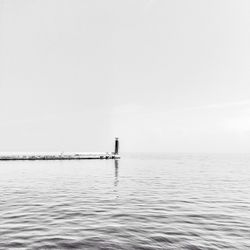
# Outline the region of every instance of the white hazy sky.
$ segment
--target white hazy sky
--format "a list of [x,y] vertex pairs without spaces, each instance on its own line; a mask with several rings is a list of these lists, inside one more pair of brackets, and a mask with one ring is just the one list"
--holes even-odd
[[244,0],[89,0],[0,0],[0,151],[108,151],[113,149],[113,136],[120,136],[122,151],[167,152],[250,152],[250,1]]

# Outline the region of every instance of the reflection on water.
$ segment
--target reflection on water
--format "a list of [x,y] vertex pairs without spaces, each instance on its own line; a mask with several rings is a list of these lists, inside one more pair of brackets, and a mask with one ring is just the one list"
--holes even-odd
[[119,181],[118,177],[119,173],[119,160],[114,160],[115,170],[115,183],[114,181],[115,188],[117,186]]
[[250,156],[183,155],[141,156],[137,155],[133,157],[124,157],[119,160],[67,161],[13,162],[0,162],[0,249],[250,249],[250,200]]

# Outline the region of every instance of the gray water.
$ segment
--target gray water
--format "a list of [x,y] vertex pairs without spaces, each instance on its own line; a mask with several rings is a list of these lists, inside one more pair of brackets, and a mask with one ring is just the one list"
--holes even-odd
[[125,156],[117,162],[113,160],[67,161],[40,161],[0,162],[0,249],[250,249],[250,155],[175,155],[157,155]]

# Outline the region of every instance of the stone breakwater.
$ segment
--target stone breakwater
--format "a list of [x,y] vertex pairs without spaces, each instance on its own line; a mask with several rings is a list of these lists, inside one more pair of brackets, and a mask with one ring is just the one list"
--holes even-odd
[[0,153],[0,160],[51,160],[75,160],[94,159],[118,159],[121,157],[117,154],[108,152],[95,152],[87,153],[81,152],[83,153]]

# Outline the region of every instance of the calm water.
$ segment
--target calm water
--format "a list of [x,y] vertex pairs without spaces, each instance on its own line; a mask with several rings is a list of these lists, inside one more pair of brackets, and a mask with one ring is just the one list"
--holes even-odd
[[152,156],[146,155],[134,157],[124,157],[116,163],[112,160],[72,161],[0,162],[0,249],[175,249],[250,249],[250,155],[237,156],[221,155],[178,155]]

